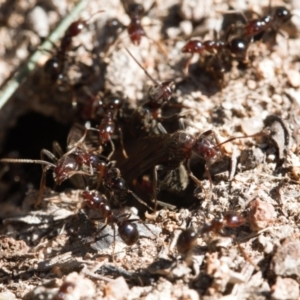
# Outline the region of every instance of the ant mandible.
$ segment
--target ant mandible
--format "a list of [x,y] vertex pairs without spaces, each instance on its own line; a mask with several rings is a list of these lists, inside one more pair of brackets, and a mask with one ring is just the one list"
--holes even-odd
[[195,230],[191,228],[182,231],[178,237],[176,246],[178,251],[181,255],[185,255],[191,251],[194,247],[196,243],[198,237],[208,233],[213,232],[219,234],[221,230],[226,227],[231,228],[236,228],[241,226],[245,224],[245,219],[239,214],[232,212],[227,212],[223,214],[223,216],[218,218],[214,218],[211,222],[207,223]]

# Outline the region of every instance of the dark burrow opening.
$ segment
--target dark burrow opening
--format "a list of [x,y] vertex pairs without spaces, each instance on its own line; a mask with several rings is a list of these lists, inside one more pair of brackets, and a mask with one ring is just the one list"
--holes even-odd
[[[2,148],[1,158],[5,158],[9,157],[22,159],[26,158],[31,159],[40,159],[40,153],[42,149],[46,149],[52,152],[52,142],[57,141],[65,152],[66,142],[70,126],[60,124],[50,117],[46,117],[32,111],[18,118],[17,125],[8,132]],[[42,173],[42,165],[26,163],[14,164],[16,163],[5,164],[1,163],[0,168],[0,201],[12,201],[15,203],[21,203],[27,191],[31,188],[39,189],[40,181]],[[47,180],[47,186],[52,187],[53,185],[52,175],[50,171]]]

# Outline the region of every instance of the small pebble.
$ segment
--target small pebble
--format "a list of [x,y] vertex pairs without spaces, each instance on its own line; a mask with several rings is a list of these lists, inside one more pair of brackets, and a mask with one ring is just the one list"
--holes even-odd
[[289,70],[287,74],[288,82],[292,87],[296,88],[300,86],[300,75],[298,71],[294,70]]
[[269,226],[275,222],[276,218],[276,213],[274,208],[273,205],[267,202],[263,201],[259,199],[255,199],[255,200],[251,202],[250,207],[249,221],[250,225],[252,231],[258,231],[263,229]]
[[259,117],[250,117],[252,118],[247,118],[241,121],[241,127],[243,131],[246,135],[252,135],[257,133],[261,131],[262,130],[264,125],[262,119]]
[[294,279],[290,278],[285,278],[277,277],[275,285],[272,286],[271,291],[272,289],[271,299],[276,300],[284,300],[288,299],[291,300],[295,299],[299,299],[299,288],[298,284]]

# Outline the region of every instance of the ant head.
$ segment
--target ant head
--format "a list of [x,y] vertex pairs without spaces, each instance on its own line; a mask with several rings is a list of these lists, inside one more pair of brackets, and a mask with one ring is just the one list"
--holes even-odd
[[61,158],[54,169],[53,175],[55,182],[59,185],[64,181],[72,176],[78,169],[78,164],[74,157],[73,157],[69,155]]
[[232,56],[235,57],[242,59],[244,59],[245,58],[248,47],[248,44],[244,39],[240,38],[234,38],[228,42],[227,47],[229,50]]
[[212,162],[219,159],[219,158],[221,154],[220,150],[216,147],[216,142],[211,132],[211,131],[206,132],[197,137],[195,144],[193,146],[192,151],[198,156],[202,158],[206,161],[210,161]]
[[144,8],[141,4],[133,3],[131,3],[128,7],[128,14],[131,18],[133,17],[137,17],[135,16],[143,17],[141,16],[145,13]]
[[129,220],[125,220],[125,221],[120,222],[118,228],[118,232],[121,238],[127,246],[128,245],[132,245],[136,243],[139,238],[139,234],[138,230],[137,225]]
[[289,21],[291,19],[292,15],[288,9],[284,7],[280,6],[281,7],[276,8],[275,15],[276,20],[280,21],[281,23],[285,23]]
[[117,110],[121,107],[123,103],[123,99],[120,97],[114,95],[110,95],[106,97],[105,97],[103,101],[103,105],[105,109],[109,110],[113,110],[113,111]]
[[203,43],[198,40],[191,40],[182,48],[181,52],[184,53],[195,53],[200,52],[206,49],[205,48],[203,44]]
[[[175,83],[172,81],[165,81],[167,82],[163,82],[160,84],[150,87],[148,94],[152,106],[155,106],[155,104],[158,108],[165,103],[169,101],[174,91],[175,87]],[[151,107],[154,108],[156,107]]]

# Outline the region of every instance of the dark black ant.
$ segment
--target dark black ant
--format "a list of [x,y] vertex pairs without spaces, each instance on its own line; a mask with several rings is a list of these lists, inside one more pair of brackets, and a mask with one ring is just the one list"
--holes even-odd
[[[124,243],[129,246],[134,244],[138,241],[139,237],[139,232],[137,226],[135,222],[143,222],[139,219],[130,219],[131,214],[127,213],[119,215],[115,215],[111,209],[109,205],[108,201],[105,195],[100,193],[96,191],[83,191],[81,194],[82,200],[83,198],[85,204],[90,208],[94,210],[98,210],[99,214],[105,219],[105,223],[97,233],[97,234],[105,229],[107,225],[113,226],[114,236],[113,252],[112,256],[114,260],[115,246],[115,224],[117,225],[119,234]],[[147,229],[152,232],[148,227],[144,224]]]
[[201,226],[196,230],[189,228],[181,232],[177,240],[177,250],[181,255],[185,255],[193,249],[196,243],[198,237],[208,233],[213,232],[219,234],[222,229],[226,227],[231,228],[236,228],[241,226],[245,224],[245,219],[239,214],[232,212],[225,212],[222,217],[218,218],[214,218],[212,221]]
[[261,136],[262,133],[247,136],[237,137],[233,137],[219,144],[214,133],[211,129],[195,137],[192,135],[183,131],[178,131],[172,134],[164,134],[142,138],[129,146],[128,150],[133,149],[133,151],[138,149],[138,155],[130,155],[128,159],[120,163],[119,166],[124,176],[130,181],[143,175],[149,170],[153,168],[153,190],[155,206],[154,210],[156,210],[157,202],[156,198],[157,188],[157,173],[159,169],[170,170],[176,170],[181,164],[185,163],[190,177],[194,181],[198,187],[202,187],[200,180],[194,176],[190,168],[190,158],[193,153],[205,161],[205,173],[209,180],[211,191],[213,184],[209,169],[212,164],[220,159],[222,155],[220,148],[223,144],[227,143],[236,139]]
[[[88,25],[88,20],[79,19],[71,23],[61,40],[59,47],[56,47],[57,51],[53,57],[47,60],[44,66],[44,70],[47,75],[52,82],[56,82],[60,79],[63,79],[65,73],[66,63],[68,59],[68,52],[71,50],[76,50],[76,48],[72,49],[73,38],[79,35],[84,28]],[[104,10],[100,10],[93,14],[94,15]]]
[[198,53],[199,54],[208,53],[217,55],[218,57],[225,52],[229,54],[232,58],[236,58],[238,60],[243,60],[246,58],[246,54],[248,47],[248,43],[243,38],[237,37],[225,42],[218,40],[209,40],[202,42],[198,40],[190,40],[182,49],[182,53],[191,53],[191,56],[186,63],[184,71],[187,75],[189,66],[194,54]]

